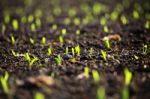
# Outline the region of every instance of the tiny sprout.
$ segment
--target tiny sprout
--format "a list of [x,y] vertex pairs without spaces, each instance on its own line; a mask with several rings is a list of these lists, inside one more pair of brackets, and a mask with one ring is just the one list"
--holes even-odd
[[107,18],[103,17],[100,19],[100,24],[104,26],[105,24],[106,26],[106,19]]
[[145,26],[146,29],[149,29],[150,27],[150,22],[148,21],[146,21]]
[[131,72],[126,68],[124,69],[125,79],[125,84],[127,87],[130,83],[132,78],[132,72]]
[[62,35],[66,35],[66,31],[67,32],[65,28],[64,27],[61,31]]
[[6,29],[6,27],[3,23],[2,28],[2,33],[4,33]]
[[97,84],[98,84],[100,80],[100,76],[97,70],[92,70],[92,74],[94,82]]
[[58,65],[61,65],[62,63],[62,59],[60,55],[59,53],[55,59]]
[[122,90],[121,95],[121,99],[129,99],[129,91],[128,87],[124,87]]
[[70,18],[66,18],[65,17],[64,22],[65,25],[69,25],[71,22]]
[[72,50],[72,55],[74,56],[75,55],[75,51],[73,47],[71,50]]
[[19,26],[18,22],[15,18],[12,22],[13,29],[16,31],[17,29],[18,31]]
[[52,30],[57,30],[57,25],[55,24],[52,25]]
[[40,18],[37,18],[35,21],[37,27],[40,27],[41,26],[41,22]]
[[76,52],[78,56],[80,56],[81,50],[79,45],[78,44],[75,48],[75,52]]
[[92,57],[93,52],[93,48],[90,48],[89,51],[89,56]]
[[31,61],[30,55],[29,57],[29,53],[25,53],[24,56],[28,62],[29,63],[29,67],[31,70],[33,63],[34,63],[39,60],[37,57],[34,57]]
[[108,48],[112,47],[110,45],[110,41],[108,40],[106,40],[105,43],[106,47]]
[[109,32],[109,30],[107,26],[105,25],[103,28],[104,32],[107,33]]
[[84,74],[87,79],[89,76],[89,69],[90,68],[86,67],[84,69]]
[[137,60],[140,58],[136,55],[134,55],[134,59]]
[[48,48],[47,51],[48,51],[48,55],[51,55],[52,53],[52,48]]
[[13,46],[14,45],[16,41],[15,40],[14,36],[12,34],[11,38],[11,42]]
[[64,41],[62,36],[59,36],[59,41],[62,45]]
[[80,24],[80,19],[79,18],[75,18],[73,21],[73,22],[76,26]]
[[69,51],[68,47],[66,47],[65,52],[66,56],[67,55]]
[[133,18],[135,19],[139,19],[140,16],[139,15],[138,11],[134,10],[133,13]]
[[17,53],[13,50],[11,50],[13,56],[17,57]]
[[42,93],[38,92],[36,92],[34,96],[34,99],[45,99],[45,97]]
[[33,15],[29,15],[28,17],[28,21],[29,23],[33,22],[34,18]]
[[149,45],[145,44],[143,46],[143,53],[144,55],[148,53],[148,46]]
[[36,27],[34,23],[32,23],[30,27],[31,29],[31,31],[35,31],[36,29]]
[[80,35],[80,30],[78,30],[80,29],[76,30],[76,34],[79,35]]
[[55,72],[53,72],[49,75],[53,78],[55,77]]
[[4,21],[7,25],[10,21],[10,17],[8,13],[6,16],[5,14]]
[[101,87],[97,89],[97,99],[106,99],[106,95],[105,90],[103,87]]
[[32,44],[36,43],[35,42],[33,38],[30,38],[30,43]]
[[126,17],[125,16],[121,16],[121,18],[120,18],[123,25],[127,24],[127,22],[128,22]]
[[4,78],[3,76],[0,76],[0,80],[2,87],[4,91],[4,92],[8,94],[9,93],[8,82],[7,83],[9,76],[8,72],[5,72]]
[[42,37],[41,44],[46,44],[46,38],[44,37]]
[[107,61],[107,55],[105,51],[101,50],[101,53],[104,60]]

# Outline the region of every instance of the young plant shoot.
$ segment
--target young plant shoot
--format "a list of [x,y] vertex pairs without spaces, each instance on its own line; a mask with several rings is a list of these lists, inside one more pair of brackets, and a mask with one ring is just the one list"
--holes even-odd
[[92,70],[92,74],[94,82],[97,84],[98,84],[100,80],[100,76],[97,70]]
[[42,37],[41,44],[44,44],[42,45],[46,44],[46,38],[44,37]]
[[11,41],[12,45],[15,45],[16,41],[13,35],[11,37]]
[[9,94],[9,90],[10,92],[8,85],[8,80],[9,76],[8,72],[5,72],[4,78],[3,76],[0,76],[0,80],[3,91],[7,94]]
[[15,18],[12,22],[12,26],[15,31],[17,31],[19,29],[19,25],[17,20]]
[[75,51],[77,54],[77,56],[80,56],[81,50],[79,45],[75,46]]
[[124,69],[125,79],[125,85],[128,86],[130,85],[132,77],[132,72],[131,72],[126,68]]
[[48,55],[51,55],[52,53],[52,48],[48,48],[47,51],[48,51]]
[[68,55],[69,51],[69,49],[70,48],[66,47],[65,52],[66,55]]
[[110,42],[111,41],[107,40],[106,39],[105,44],[108,49],[110,49],[111,45],[110,47]]
[[106,95],[105,90],[103,87],[101,87],[97,89],[97,98],[95,99],[106,99]]
[[62,64],[62,59],[60,54],[59,53],[55,59],[57,64],[60,65]]
[[45,98],[44,94],[40,93],[41,92],[36,92],[34,96],[34,99],[45,99]]
[[106,62],[107,60],[107,55],[105,51],[101,50],[102,57]]
[[148,46],[149,45],[145,44],[143,46],[143,53],[145,56],[148,52]]
[[33,38],[30,38],[30,43],[34,45],[35,42]]
[[89,76],[89,68],[88,67],[84,67],[84,74],[87,79]]
[[64,41],[62,36],[59,36],[59,41],[62,45]]
[[91,59],[93,53],[93,49],[92,46],[89,50],[89,55]]
[[129,99],[129,91],[128,87],[125,86],[122,90],[121,95],[121,99]]

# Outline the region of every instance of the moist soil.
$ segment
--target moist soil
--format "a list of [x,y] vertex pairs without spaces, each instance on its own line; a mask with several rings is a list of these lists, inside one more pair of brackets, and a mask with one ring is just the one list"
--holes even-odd
[[[10,21],[6,26],[6,32],[0,32],[0,75],[4,76],[6,70],[9,74],[8,84],[11,95],[6,94],[0,84],[0,99],[5,99],[9,98],[16,99],[33,99],[36,92],[42,92],[46,99],[96,99],[97,93],[97,89],[100,87],[104,87],[106,94],[106,99],[121,99],[121,93],[125,85],[125,80],[124,69],[127,68],[131,71],[133,76],[130,84],[128,88],[129,93],[131,99],[150,99],[150,53],[149,49],[150,41],[150,30],[145,28],[144,25],[146,21],[145,15],[150,9],[143,6],[147,3],[149,5],[150,2],[141,0],[140,2],[131,1],[129,7],[124,7],[124,9],[120,12],[119,16],[124,15],[128,18],[128,23],[125,25],[122,24],[119,17],[116,21],[113,21],[108,18],[107,25],[109,29],[109,33],[104,33],[102,24],[101,26],[99,20],[102,16],[107,16],[105,11],[98,15],[93,15],[93,19],[87,24],[82,24],[82,21],[80,24],[76,25],[72,22],[74,18],[70,18],[72,23],[65,25],[63,22],[66,17],[68,17],[66,12],[71,6],[78,10],[76,16],[82,20],[85,16],[80,9],[80,5],[84,3],[88,4],[88,6],[92,8],[92,6],[95,2],[99,2],[106,5],[108,9],[107,14],[111,13],[118,3],[122,4],[123,1],[116,0],[108,1],[101,0],[97,1],[83,0],[84,1],[78,0],[56,0],[55,2],[46,0],[43,1],[39,0],[35,0],[30,6],[26,6],[23,1],[19,1],[11,0],[9,3],[8,0],[2,0],[2,3],[0,5],[0,25],[4,24],[4,13],[6,10],[10,11]],[[43,14],[41,18],[42,25],[33,31],[31,31],[30,27],[31,23],[22,23],[21,20],[22,16],[27,16],[34,13],[37,8],[40,8]],[[139,19],[135,19],[132,17],[133,5],[137,2],[142,8],[142,13]],[[46,85],[46,81],[37,81],[33,82],[28,80],[29,78],[33,79],[40,76],[40,75],[44,75],[51,78],[54,83],[50,85]],[[102,38],[114,34],[121,36],[121,40],[116,39],[110,40],[111,48],[107,48]],[[36,57],[40,59],[33,64],[31,69],[29,68],[29,64],[23,56],[27,51],[31,57],[31,58]],[[100,75],[100,82],[97,84],[93,81],[92,70],[97,70]],[[72,55],[71,49],[77,45],[79,45],[81,49],[81,52],[80,56],[76,55]],[[19,30],[14,30],[11,23],[13,19],[17,19],[19,22]],[[55,8],[56,5],[61,8],[62,12],[58,17],[52,12]],[[63,36],[64,40],[63,44],[59,42],[59,36],[63,34],[61,34],[61,30],[65,28],[67,32]],[[105,50],[108,56],[106,62],[103,58],[99,50]],[[62,58],[62,64],[60,65],[57,64],[55,59],[59,53]],[[88,78],[83,76],[85,66],[88,67],[90,71]],[[148,50],[146,54],[143,54],[143,44],[148,44]],[[52,22],[48,22],[46,18],[51,15],[55,18]],[[46,37],[46,44],[41,44],[42,37]],[[19,14],[15,12],[18,7],[23,9]],[[50,56],[47,51],[49,47],[52,48],[52,53]],[[15,39],[15,43],[13,46],[11,39],[12,34]],[[35,44],[31,44],[29,38],[33,38],[35,40]],[[12,54],[12,50],[21,56],[16,57]],[[69,48],[69,52],[66,56],[65,51],[66,46]],[[89,49],[93,47],[93,52],[91,56],[89,54]],[[52,27],[55,23],[57,26],[56,30],[52,29]],[[77,30],[80,30],[80,35],[75,34]],[[135,55],[139,57],[135,60]]]

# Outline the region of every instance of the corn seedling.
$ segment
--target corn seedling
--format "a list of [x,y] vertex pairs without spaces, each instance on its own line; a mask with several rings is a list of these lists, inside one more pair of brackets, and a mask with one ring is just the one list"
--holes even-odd
[[37,27],[40,27],[41,25],[41,19],[40,18],[36,18],[35,22]]
[[80,19],[79,18],[75,18],[73,21],[73,22],[77,27],[80,23]]
[[97,70],[92,70],[92,74],[94,82],[97,84],[98,84],[100,80],[100,76]]
[[62,35],[66,35],[67,32],[65,28],[64,27],[61,31]]
[[146,29],[149,29],[150,27],[150,22],[148,21],[146,21],[145,26]]
[[12,22],[12,26],[15,31],[19,29],[19,25],[17,20],[15,18]]
[[80,29],[76,30],[76,34],[79,35],[80,35],[80,30],[78,30]]
[[41,92],[36,92],[34,96],[34,99],[45,99],[45,98],[44,94],[40,93]]
[[126,25],[128,21],[126,17],[125,16],[121,16],[121,18],[120,18],[123,25]]
[[60,65],[62,64],[62,59],[60,54],[59,53],[55,59],[57,64]]
[[110,41],[108,40],[106,40],[105,43],[106,47],[108,48],[112,47],[110,45]]
[[89,55],[91,59],[93,52],[93,48],[90,48],[89,51]]
[[107,33],[109,32],[109,30],[107,26],[105,25],[103,28],[104,32]]
[[62,45],[64,41],[62,36],[59,36],[59,41]]
[[68,12],[69,17],[74,17],[76,14],[77,13],[75,8],[70,8]]
[[71,22],[70,18],[66,18],[65,17],[64,22],[65,25],[69,25]]
[[11,41],[12,45],[14,45],[16,41],[13,35],[11,37]]
[[17,57],[17,53],[13,50],[11,50],[13,56],[16,57]]
[[102,57],[106,62],[107,60],[107,55],[105,51],[101,50]]
[[134,10],[132,14],[133,14],[133,18],[135,19],[139,19],[140,16],[139,15],[138,11]]
[[95,99],[106,99],[106,95],[105,90],[103,87],[101,87],[97,89],[97,98]]
[[84,67],[84,74],[87,79],[89,76],[89,68],[88,67]]
[[104,26],[105,24],[106,26],[106,19],[107,18],[103,17],[100,19],[100,24]]
[[94,2],[93,9],[93,14],[95,15],[99,15],[102,9],[100,3],[96,2],[95,4]]
[[27,20],[26,16],[24,16],[21,18],[21,22],[25,24],[27,21]]
[[31,59],[29,53],[25,53],[24,56],[27,61],[28,61],[29,65],[29,69],[31,69],[33,64],[34,63],[39,60],[37,57],[33,57],[35,58]]
[[55,30],[53,31],[57,30],[57,25],[55,24],[52,25],[52,30]]
[[113,11],[111,14],[111,18],[110,16],[111,20],[116,21],[118,18],[119,13],[117,11]]
[[4,21],[7,25],[10,21],[10,15],[8,13],[6,16],[5,14]]
[[34,45],[35,42],[33,38],[30,38],[30,43]]
[[74,56],[75,55],[75,51],[73,47],[71,50],[72,50],[72,55]]
[[122,90],[121,95],[121,99],[129,99],[129,91],[128,87],[124,87]]
[[136,55],[134,55],[134,59],[137,60],[140,58]]
[[4,78],[3,76],[0,76],[0,80],[1,84],[2,87],[4,92],[8,94],[9,93],[8,80],[9,76],[8,72],[5,72]]
[[29,23],[33,22],[34,18],[33,15],[29,15],[28,17],[28,21]]
[[145,44],[143,46],[143,53],[145,56],[148,52],[148,46],[149,45]]
[[48,48],[47,51],[48,51],[48,55],[51,55],[52,53],[52,48]]
[[126,68],[124,69],[125,79],[125,85],[128,86],[131,82],[132,76],[132,72],[131,72]]
[[75,52],[76,52],[78,56],[80,56],[81,50],[79,45],[75,46]]
[[46,44],[46,38],[44,37],[42,37],[41,44]]
[[6,30],[6,27],[3,23],[2,28],[2,32],[3,34]]
[[32,23],[30,27],[31,31],[35,31],[36,30],[36,26],[35,23]]
[[65,52],[66,56],[69,52],[69,51],[68,47],[66,47]]

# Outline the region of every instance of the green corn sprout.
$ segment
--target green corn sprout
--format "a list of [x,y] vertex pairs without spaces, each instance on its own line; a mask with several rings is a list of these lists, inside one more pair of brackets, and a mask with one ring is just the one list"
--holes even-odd
[[13,50],[11,50],[13,56],[17,57],[17,53]]
[[66,56],[69,52],[69,51],[68,47],[66,47],[65,52]]
[[28,17],[28,21],[29,23],[33,22],[34,18],[33,15],[29,15]]
[[34,99],[45,99],[45,98],[44,94],[40,93],[41,92],[36,92],[34,96]]
[[59,53],[55,59],[58,65],[61,65],[62,63],[62,59],[60,54]]
[[97,89],[97,98],[95,99],[106,99],[106,95],[105,90],[103,87],[101,87]]
[[6,27],[3,23],[2,25],[2,32],[3,34],[6,30]]
[[104,60],[107,61],[107,55],[105,51],[101,50],[101,53]]
[[125,16],[121,16],[121,18],[120,18],[123,25],[126,25],[128,21],[126,17]]
[[77,27],[80,23],[80,18],[76,17],[77,18],[74,18],[73,22]]
[[133,14],[133,18],[135,19],[139,19],[140,15],[139,15],[138,11],[134,10],[132,14]]
[[51,55],[52,53],[52,48],[48,48],[47,51],[48,49],[48,55]]
[[14,36],[12,34],[11,38],[11,42],[13,46],[14,45],[16,41],[15,40]]
[[143,53],[144,55],[148,53],[148,46],[149,45],[145,44],[143,46]]
[[24,56],[28,62],[29,63],[30,63],[31,59],[29,55],[29,53],[25,53]]
[[126,68],[124,69],[125,79],[125,85],[128,86],[131,82],[132,76],[132,72],[131,72]]
[[105,25],[103,28],[104,32],[107,33],[109,32],[109,30],[107,26]]
[[92,70],[92,74],[94,82],[97,84],[98,84],[100,80],[100,76],[97,70]]
[[148,21],[146,21],[145,26],[146,29],[149,29],[150,27],[150,22]]
[[30,43],[34,45],[35,42],[33,38],[30,38]]
[[88,79],[89,75],[89,68],[87,67],[84,68],[84,73],[85,77],[87,77]]
[[78,30],[80,29],[76,30],[76,34],[79,35],[80,35],[80,30]]
[[129,99],[129,91],[128,87],[124,87],[122,90],[121,95],[121,99]]
[[36,30],[36,26],[35,23],[32,23],[30,26],[31,31],[35,31]]
[[37,27],[40,27],[41,26],[41,22],[40,18],[36,18],[35,22]]
[[71,50],[72,50],[72,55],[74,56],[75,55],[75,51],[73,47]]
[[104,26],[105,24],[106,26],[106,19],[107,18],[103,17],[100,19],[100,24]]
[[12,22],[12,26],[15,31],[19,29],[19,25],[17,20],[15,18]]
[[67,32],[65,28],[64,27],[61,31],[62,35],[66,35]]
[[59,41],[62,45],[64,41],[62,36],[59,36]]
[[134,59],[137,60],[140,58],[136,55],[134,55]]
[[41,44],[46,44],[46,38],[44,37],[42,37]]
[[4,92],[8,94],[9,93],[8,80],[9,76],[8,72],[5,72],[4,78],[3,76],[0,76],[0,80],[2,88],[3,88]]
[[10,15],[8,13],[6,16],[5,14],[4,21],[7,25],[10,21]]
[[78,56],[80,56],[81,50],[79,45],[78,44],[75,48],[75,52],[76,52]]
[[89,50],[89,54],[90,58],[92,57],[93,49],[94,48],[90,48]]
[[53,31],[57,30],[57,25],[55,24],[52,25],[52,30],[55,30]]
[[105,43],[106,47],[108,48],[112,47],[110,45],[110,41],[108,40],[106,40]]

